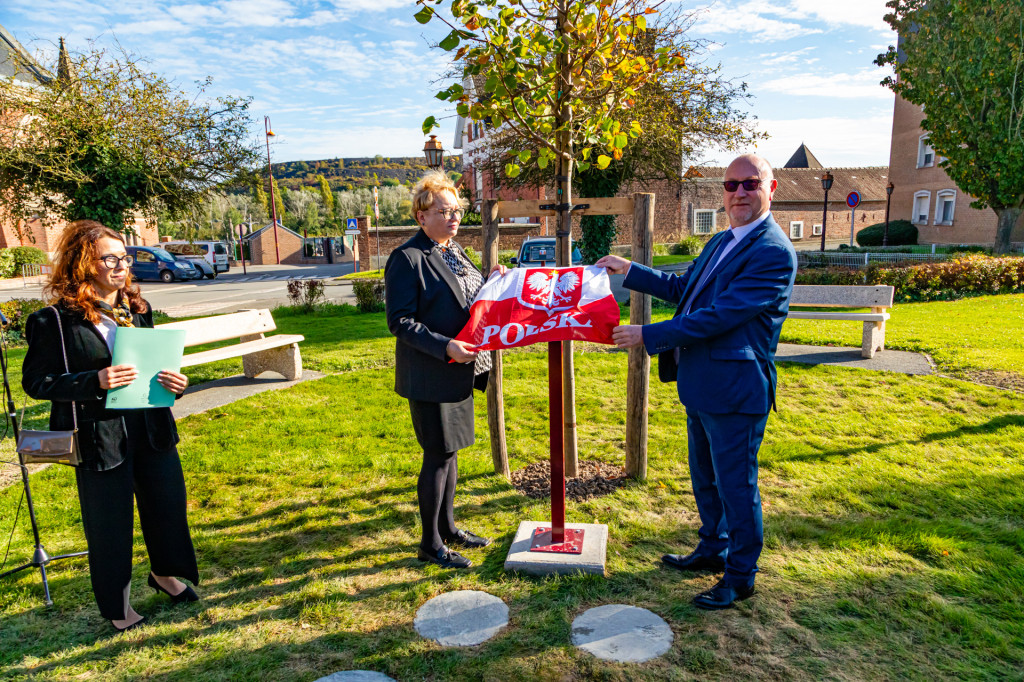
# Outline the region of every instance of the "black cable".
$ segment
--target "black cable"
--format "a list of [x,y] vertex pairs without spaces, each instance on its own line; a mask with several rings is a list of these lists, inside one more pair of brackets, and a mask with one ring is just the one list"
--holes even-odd
[[20,515],[20,511],[23,505],[25,497],[25,490],[23,488],[9,537],[3,561],[0,565],[0,571],[2,571],[6,564],[13,538],[13,535],[16,528],[17,521]]

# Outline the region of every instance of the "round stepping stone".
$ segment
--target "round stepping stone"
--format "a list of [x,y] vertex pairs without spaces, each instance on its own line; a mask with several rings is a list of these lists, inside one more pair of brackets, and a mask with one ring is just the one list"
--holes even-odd
[[319,679],[315,682],[396,682],[393,678],[378,672],[357,670],[359,671],[340,671]]
[[589,609],[573,621],[571,633],[572,644],[600,659],[623,663],[639,663],[658,657],[668,652],[673,640],[673,634],[670,627],[662,618],[648,610],[628,605],[612,604]]
[[427,601],[417,612],[414,622],[415,629],[422,637],[435,641],[444,646],[474,646],[488,640],[508,624],[508,606],[500,599],[483,591],[463,590],[440,595]]

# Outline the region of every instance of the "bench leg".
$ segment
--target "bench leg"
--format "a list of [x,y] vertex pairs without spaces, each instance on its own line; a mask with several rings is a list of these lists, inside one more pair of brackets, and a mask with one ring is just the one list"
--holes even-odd
[[302,366],[300,352],[297,344],[293,343],[289,345],[243,356],[243,369],[245,377],[251,379],[265,371],[273,371],[278,373],[288,380],[297,380],[302,378]]
[[885,321],[875,322],[868,321],[863,323],[862,346],[862,357],[867,358],[873,358],[876,352],[884,350],[885,326]]

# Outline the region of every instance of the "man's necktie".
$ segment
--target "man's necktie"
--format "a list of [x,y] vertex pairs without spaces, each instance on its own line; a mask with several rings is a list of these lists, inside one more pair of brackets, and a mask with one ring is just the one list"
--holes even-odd
[[717,267],[722,252],[726,247],[734,238],[731,228],[721,239],[710,259],[696,287],[693,288],[682,310],[683,315],[688,315],[695,299]]

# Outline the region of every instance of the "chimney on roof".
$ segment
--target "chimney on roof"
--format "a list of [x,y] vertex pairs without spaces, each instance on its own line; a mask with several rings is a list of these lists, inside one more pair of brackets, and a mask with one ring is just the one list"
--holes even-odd
[[784,167],[785,168],[805,168],[822,169],[822,165],[804,143],[801,143],[800,147],[796,150]]

